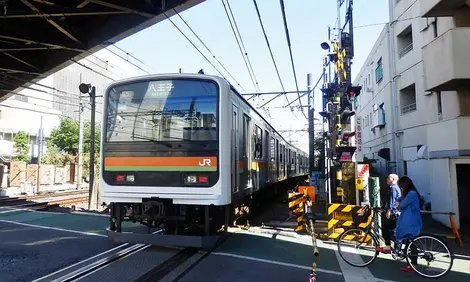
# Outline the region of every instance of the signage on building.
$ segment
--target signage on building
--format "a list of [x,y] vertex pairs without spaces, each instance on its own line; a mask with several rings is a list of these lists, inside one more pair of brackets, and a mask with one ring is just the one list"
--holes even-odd
[[356,134],[355,138],[356,144],[356,161],[358,162],[362,162],[363,160],[362,141],[362,117],[360,116],[356,116],[356,120],[355,129]]

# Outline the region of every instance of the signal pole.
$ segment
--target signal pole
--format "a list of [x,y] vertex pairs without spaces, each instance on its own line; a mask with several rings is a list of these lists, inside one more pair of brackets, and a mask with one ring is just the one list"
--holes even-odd
[[89,175],[90,173],[89,180],[89,196],[88,209],[91,209],[93,195],[94,185],[94,169],[95,147],[95,123],[96,101],[96,88],[90,84],[80,83],[79,88],[80,92],[84,94],[89,94],[90,98],[91,110],[91,119],[90,150],[90,154]]
[[77,190],[81,188],[82,179],[83,171],[83,144],[84,124],[82,115],[84,109],[82,101],[80,96],[79,107],[79,133],[78,154],[78,158],[77,179],[77,186],[76,188]]
[[[327,59],[329,65],[335,63],[334,79],[331,83],[327,83],[322,90],[324,99],[324,111],[320,113],[329,124],[329,131],[325,135],[328,145],[325,151],[328,165],[333,164],[328,167],[329,171],[328,175],[330,187],[328,198],[338,203],[344,203],[344,192],[342,180],[342,164],[345,162],[352,162],[356,147],[350,144],[350,137],[355,135],[355,131],[346,131],[348,120],[356,113],[352,110],[352,101],[360,94],[362,86],[353,86],[351,82],[351,62],[354,54],[353,45],[353,25],[352,20],[353,0],[341,0],[337,0],[338,26],[338,37],[332,42],[326,43],[322,43],[322,48],[329,51]],[[347,32],[342,28],[340,19],[341,15],[340,10],[345,1],[348,1],[347,8],[345,26],[349,26]],[[331,53],[331,45],[333,45],[333,52]]]

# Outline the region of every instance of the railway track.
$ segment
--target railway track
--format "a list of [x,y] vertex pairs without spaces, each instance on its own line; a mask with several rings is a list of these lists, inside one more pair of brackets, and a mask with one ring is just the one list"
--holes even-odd
[[[71,192],[59,193],[52,194],[29,196],[18,197],[10,198],[6,198],[0,199],[0,207],[15,209],[45,210],[50,209],[48,208],[58,207],[69,204],[74,204],[86,202],[88,201],[88,193],[80,191],[75,191]],[[58,198],[60,199],[53,199]]]
[[[94,256],[42,277],[32,282],[52,281],[57,282],[61,281],[65,282],[94,280],[94,275],[99,276],[100,271],[106,272],[113,268],[118,268],[118,263],[121,262],[127,265],[132,265],[131,260],[138,260],[139,255],[143,255],[142,252],[161,252],[162,249],[152,250],[152,245],[142,244],[135,244],[125,243],[103,253]],[[229,235],[223,235],[217,244],[209,250],[204,252],[197,248],[170,248],[169,246],[167,251],[171,250],[175,251],[170,257],[158,263],[150,268],[142,271],[141,274],[135,276],[132,280],[138,282],[158,281],[172,274],[172,281],[178,281],[192,269],[208,256],[221,244],[227,239]],[[179,271],[172,273],[177,267],[182,267]],[[161,232],[160,230],[152,233],[156,236]]]

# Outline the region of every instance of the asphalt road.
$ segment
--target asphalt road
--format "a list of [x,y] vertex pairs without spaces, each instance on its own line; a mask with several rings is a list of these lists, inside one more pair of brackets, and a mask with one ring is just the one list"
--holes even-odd
[[[104,236],[108,221],[106,217],[26,211],[8,211],[0,208],[0,281],[30,281],[107,250],[116,246]],[[232,230],[233,235],[206,258],[202,252],[197,254],[167,276],[163,281],[172,281],[181,274],[179,281],[276,281],[306,281],[311,271],[313,255],[309,236],[288,237],[279,235],[265,234],[261,228],[251,228],[250,231]],[[317,281],[344,281],[348,282],[357,281],[428,281],[414,273],[403,273],[399,269],[403,262],[393,261],[390,255],[382,255],[368,268],[355,268],[347,265],[337,254],[335,244],[318,241],[320,255],[317,264]],[[144,272],[169,258],[175,251],[153,248],[134,254],[128,259],[114,262],[99,273],[89,276],[83,281],[92,281],[99,276],[99,281],[132,281],[131,277],[137,277],[139,269]],[[470,256],[460,253],[460,249],[454,249],[457,254],[452,272],[437,281],[470,281]]]

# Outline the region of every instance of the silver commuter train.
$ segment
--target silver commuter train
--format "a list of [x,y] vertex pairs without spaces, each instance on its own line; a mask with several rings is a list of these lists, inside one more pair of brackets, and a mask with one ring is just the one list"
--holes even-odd
[[101,144],[100,186],[101,200],[110,207],[110,228],[108,234],[121,232],[122,220],[138,221],[149,226],[164,226],[165,233],[184,234],[183,230],[201,228],[206,236],[214,234],[223,225],[228,226],[230,221],[251,196],[273,188],[273,184],[289,179],[308,175],[308,155],[290,144],[224,79],[217,76],[198,74],[159,74],[126,79],[110,84],[105,92]]

